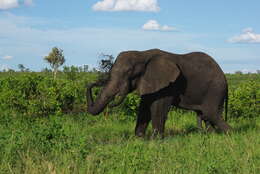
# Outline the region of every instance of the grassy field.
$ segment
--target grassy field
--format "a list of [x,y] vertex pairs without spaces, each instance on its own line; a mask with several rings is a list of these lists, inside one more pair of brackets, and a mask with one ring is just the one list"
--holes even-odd
[[135,138],[133,133],[135,122],[126,116],[111,115],[107,118],[102,115],[95,117],[86,114],[78,115],[59,115],[42,118],[30,118],[12,113],[4,113],[0,118],[0,173],[91,173],[95,174],[100,173],[130,173],[128,174],[155,173],[224,173],[259,174],[260,170],[260,118],[252,119],[230,120],[229,122],[235,130],[228,135],[213,133],[206,133],[196,129],[196,125],[195,114],[191,112],[184,113],[176,111],[169,114],[169,118],[166,127],[166,136],[164,140],[150,140],[151,128],[148,130],[146,139]]

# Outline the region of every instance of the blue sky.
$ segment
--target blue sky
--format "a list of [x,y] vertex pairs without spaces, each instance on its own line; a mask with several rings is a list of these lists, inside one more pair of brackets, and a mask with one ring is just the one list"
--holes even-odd
[[43,61],[43,57],[49,53],[52,47],[56,46],[64,50],[64,54],[66,59],[66,65],[75,65],[80,66],[86,64],[92,66],[96,66],[100,53],[111,54],[115,56],[120,52],[127,50],[144,50],[153,48],[157,48],[176,53],[187,53],[193,51],[202,51],[207,53],[216,59],[225,72],[233,72],[237,70],[250,71],[254,71],[260,68],[260,23],[258,22],[260,18],[260,0],[254,0],[247,1],[241,0],[222,0],[214,1],[204,0],[192,1],[184,0],[180,1],[172,0],[81,0],[73,1],[51,0],[0,0],[0,70],[6,68],[17,69],[17,64],[22,64],[34,71],[38,71],[49,65]]

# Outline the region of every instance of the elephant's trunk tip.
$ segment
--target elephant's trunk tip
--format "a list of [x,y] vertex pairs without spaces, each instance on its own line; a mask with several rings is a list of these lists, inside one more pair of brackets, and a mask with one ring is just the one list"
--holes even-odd
[[96,116],[97,115],[101,112],[103,111],[99,111],[95,109],[93,109],[90,107],[88,107],[87,110],[87,112],[91,114],[92,115]]

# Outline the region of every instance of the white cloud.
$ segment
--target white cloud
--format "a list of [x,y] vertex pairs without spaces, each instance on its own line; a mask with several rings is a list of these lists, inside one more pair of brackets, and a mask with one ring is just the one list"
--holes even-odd
[[160,10],[160,9],[157,3],[157,0],[103,0],[98,2],[92,6],[92,9],[96,11],[145,11],[156,12]]
[[169,26],[167,25],[163,25],[163,26],[159,24],[156,20],[150,20],[146,22],[142,27],[142,29],[147,30],[162,31],[175,31],[178,30],[174,27]]
[[243,33],[237,36],[235,36],[229,39],[228,42],[235,43],[260,43],[260,34],[254,33],[253,29],[251,28],[247,28],[243,30]]
[[253,29],[249,27],[244,29],[243,28],[243,33],[253,32]]
[[18,1],[19,0],[0,0],[0,9],[6,10],[7,9],[14,8],[19,6]]
[[24,4],[27,6],[32,6],[33,4],[33,0],[24,0]]
[[2,59],[7,60],[9,60],[13,58],[13,56],[7,55],[6,55],[2,57]]
[[[5,10],[13,8],[19,7],[19,2],[22,3],[21,1],[17,0],[0,0],[0,9]],[[27,6],[32,6],[33,4],[33,0],[23,0],[23,4]]]

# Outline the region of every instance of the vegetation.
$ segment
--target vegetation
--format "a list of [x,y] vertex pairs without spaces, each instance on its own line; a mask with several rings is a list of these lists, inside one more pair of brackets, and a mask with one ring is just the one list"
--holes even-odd
[[[229,114],[228,121],[234,129],[229,135],[214,133],[206,133],[196,129],[196,118],[195,113],[186,111],[173,109],[170,113],[166,126],[166,139],[162,139],[150,140],[151,128],[150,126],[145,139],[135,138],[134,132],[136,113],[139,97],[133,93],[129,95],[121,106],[111,109],[96,117],[89,115],[85,112],[86,107],[85,90],[86,84],[98,78],[98,73],[88,72],[75,68],[69,67],[63,72],[57,72],[56,81],[48,71],[38,73],[34,72],[0,72],[0,173],[123,173],[136,174],[149,173],[225,173],[258,174],[260,170],[260,82],[260,74],[228,74],[229,88]],[[96,94],[99,89],[95,89]]]
[[18,64],[18,68],[19,68],[21,72],[24,72],[25,68],[23,64]]
[[[18,69],[22,72],[29,72],[30,71],[28,67],[27,69],[23,64],[18,64]],[[10,69],[8,69],[8,72],[14,72],[14,70]]]
[[56,79],[56,75],[59,67],[65,62],[65,59],[63,54],[63,50],[60,49],[56,47],[54,47],[53,49],[52,47],[52,51],[48,54],[50,55],[44,57],[44,61],[45,59],[50,65],[53,70],[53,74],[55,80]]

